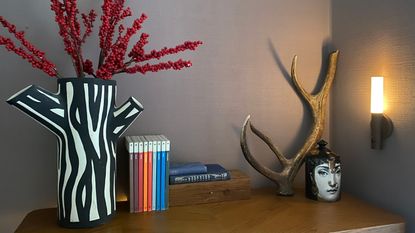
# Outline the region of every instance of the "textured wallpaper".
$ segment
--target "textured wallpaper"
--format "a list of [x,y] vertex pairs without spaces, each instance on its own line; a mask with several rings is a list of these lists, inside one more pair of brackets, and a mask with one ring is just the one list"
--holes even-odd
[[[292,58],[296,53],[299,57],[298,64],[299,78],[307,90],[313,90],[327,59],[322,60],[328,53],[330,30],[330,5],[328,0],[296,0],[292,1],[276,0],[260,0],[256,1],[240,0],[212,1],[200,0],[144,0],[140,1],[128,1],[136,15],[145,11],[149,17],[142,30],[150,34],[149,49],[175,45],[185,40],[201,40],[205,43],[197,52],[185,53],[182,57],[193,61],[193,67],[181,72],[168,71],[140,76],[119,76],[115,79],[118,83],[118,103],[122,103],[132,95],[143,104],[145,110],[129,129],[125,135],[163,133],[172,140],[171,160],[184,161],[199,161],[207,163],[219,163],[229,169],[240,169],[250,175],[254,187],[273,184],[253,169],[244,159],[239,144],[240,129],[246,116],[251,113],[254,124],[270,137],[286,154],[293,154],[303,142],[311,124],[309,114],[287,80]],[[0,87],[0,106],[1,116],[0,127],[2,155],[0,159],[0,182],[2,186],[0,194],[0,232],[11,232],[27,213],[33,209],[56,206],[56,139],[51,133],[20,112],[5,103],[11,95],[31,84],[36,84],[50,90],[56,90],[56,82],[17,57],[0,48],[0,67],[3,83]],[[2,0],[0,4],[0,14],[27,31],[27,36],[35,45],[48,52],[48,57],[56,63],[63,75],[70,76],[74,74],[69,57],[63,53],[63,44],[58,35],[48,1],[12,0]],[[277,160],[267,147],[256,138],[250,137],[249,142],[255,154],[261,162],[272,168],[277,167]],[[126,192],[127,157],[121,142],[118,157],[119,196]],[[97,39],[93,37],[87,41],[85,49],[86,57],[94,59],[98,56]],[[87,9],[91,6],[100,11],[98,1],[77,1],[82,3],[81,9]],[[298,182],[304,182],[301,174]]]
[[[414,153],[415,147],[414,141],[415,135],[415,36],[414,15],[415,5],[414,1],[377,1],[373,0],[363,1],[353,0],[349,1],[332,1],[332,35],[334,46],[342,51],[336,80],[333,91],[332,108],[332,122],[331,135],[334,148],[341,156],[343,164],[342,184],[345,190],[361,197],[377,205],[381,206],[404,216],[408,222],[408,232],[415,232],[415,221],[414,202],[415,187],[413,183],[414,172],[413,165],[415,161]],[[384,149],[379,151],[370,150],[370,76],[384,75],[385,112],[392,120],[394,124],[394,131],[391,137],[385,141]]]

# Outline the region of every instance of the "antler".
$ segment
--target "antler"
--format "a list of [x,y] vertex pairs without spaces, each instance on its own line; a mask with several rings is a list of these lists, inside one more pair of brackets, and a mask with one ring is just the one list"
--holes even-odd
[[[293,195],[292,183],[304,161],[305,156],[313,149],[323,133],[326,114],[327,98],[335,75],[339,51],[337,50],[329,54],[329,61],[327,73],[323,85],[319,91],[315,94],[308,93],[300,84],[298,81],[296,69],[297,65],[297,56],[294,56],[291,68],[291,75],[295,91],[307,104],[311,111],[313,119],[312,129],[309,134],[304,145],[298,151],[293,157],[289,158],[283,155],[267,136],[262,133],[261,131],[254,127],[250,120],[250,116],[248,115],[242,128],[240,141],[242,150],[247,161],[260,173],[279,185],[279,195]],[[282,172],[276,172],[260,164],[252,154],[249,149],[246,138],[246,132],[248,125],[254,134],[265,142],[276,156],[282,167]]]

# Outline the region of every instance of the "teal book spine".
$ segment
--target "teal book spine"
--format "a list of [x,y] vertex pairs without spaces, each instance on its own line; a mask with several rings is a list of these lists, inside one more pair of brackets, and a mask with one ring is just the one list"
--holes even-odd
[[156,183],[157,181],[156,190],[156,210],[159,211],[161,210],[161,198],[160,200],[161,194],[161,158],[162,154],[161,149],[161,142],[159,138],[157,138],[157,166]]
[[161,155],[161,165],[160,184],[160,208],[161,210],[165,210],[166,208],[165,198],[166,190],[166,184],[165,186],[166,180],[166,141],[161,137],[162,142]]

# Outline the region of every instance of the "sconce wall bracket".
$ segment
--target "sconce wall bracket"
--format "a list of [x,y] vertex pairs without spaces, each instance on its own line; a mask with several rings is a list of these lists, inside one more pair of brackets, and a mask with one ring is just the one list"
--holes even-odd
[[377,150],[381,150],[383,147],[383,141],[391,135],[393,131],[393,124],[391,120],[386,114],[380,113],[372,113],[371,116],[371,148]]

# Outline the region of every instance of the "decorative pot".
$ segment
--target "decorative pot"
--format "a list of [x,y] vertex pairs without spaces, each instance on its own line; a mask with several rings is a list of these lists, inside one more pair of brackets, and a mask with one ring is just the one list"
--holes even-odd
[[306,157],[305,165],[306,173],[305,171],[306,185],[306,196],[311,199],[316,200],[328,202],[334,202],[340,200],[341,192],[341,166],[340,157],[333,153],[330,149],[326,148],[327,142],[322,140],[318,142],[318,150],[312,153]]
[[9,98],[7,102],[21,110],[50,130],[57,136],[59,149],[57,161],[58,189],[57,193],[58,217],[58,223],[64,227],[75,228],[92,227],[106,222],[112,217],[116,209],[115,177],[116,173],[116,147],[118,139],[139,115],[143,109],[142,105],[131,96],[121,107],[115,108],[116,82],[112,80],[105,80],[94,78],[62,78],[58,81],[58,92],[55,94],[33,85],[26,88]]

